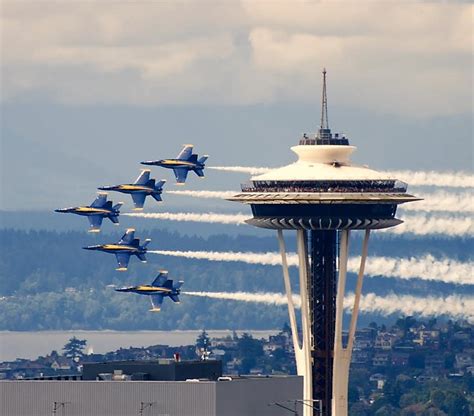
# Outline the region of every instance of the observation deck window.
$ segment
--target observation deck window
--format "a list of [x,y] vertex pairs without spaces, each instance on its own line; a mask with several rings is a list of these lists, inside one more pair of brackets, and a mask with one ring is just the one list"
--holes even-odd
[[400,181],[388,180],[363,180],[341,181],[329,181],[255,181],[243,184],[241,186],[243,192],[270,192],[291,193],[302,192],[306,193],[321,192],[341,192],[352,193],[375,192],[381,193],[406,192],[406,184]]

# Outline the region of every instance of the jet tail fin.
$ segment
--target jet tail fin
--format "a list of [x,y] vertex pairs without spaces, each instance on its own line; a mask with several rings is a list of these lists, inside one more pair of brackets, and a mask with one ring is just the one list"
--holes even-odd
[[135,255],[137,255],[137,256],[142,262],[146,262],[147,260],[145,253],[139,253]]
[[161,202],[162,202],[162,199],[160,194],[158,194],[154,193],[156,194],[151,194],[151,195],[156,201]]
[[180,289],[181,287],[184,283],[184,281],[179,281],[175,284],[174,289]]
[[202,157],[198,159],[198,163],[204,164],[206,160],[207,160],[209,156],[207,155],[203,155]]
[[112,210],[112,201],[108,201],[101,207],[104,209],[108,210]]
[[153,188],[155,188],[155,179],[150,179],[145,185],[148,187]]
[[117,224],[119,224],[119,220],[118,216],[111,216],[109,217],[108,217],[112,223]]
[[198,155],[196,154],[192,154],[188,159],[189,162],[193,163],[197,163],[198,159]]
[[203,169],[196,169],[194,170],[197,175],[198,176],[202,178],[203,176],[204,178],[204,174]]
[[121,207],[124,203],[122,202],[120,202],[118,203],[112,207],[112,210],[115,211],[119,211]]
[[172,302],[180,303],[180,300],[178,295],[170,295],[170,298],[174,301]]
[[166,280],[163,285],[162,287],[168,289],[170,289],[170,291],[173,287],[173,280]]
[[146,248],[151,241],[151,239],[146,239],[143,244],[142,247],[145,248]]
[[166,180],[161,180],[157,182],[156,181],[155,187],[154,185],[155,189],[156,190],[162,190],[163,187],[166,182]]

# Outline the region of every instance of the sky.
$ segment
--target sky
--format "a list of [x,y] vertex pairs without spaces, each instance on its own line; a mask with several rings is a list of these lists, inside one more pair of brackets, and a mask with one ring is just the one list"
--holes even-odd
[[[329,124],[336,131],[344,131],[359,149],[354,161],[382,169],[472,171],[472,4],[460,2],[316,2],[194,1],[171,2],[141,1],[3,1],[1,7],[1,210],[44,210],[93,201],[96,186],[134,181],[140,169],[138,161],[176,156],[182,143],[193,143],[198,153],[210,154],[208,165],[279,166],[295,160],[288,148],[297,142],[303,132],[314,132],[319,122],[322,67],[328,70]],[[209,171],[205,182],[191,177],[189,189],[238,189],[239,183],[249,178],[243,175]],[[203,202],[174,198],[169,199],[171,207],[185,204],[189,210]],[[154,170],[155,177],[168,179],[170,190],[174,187],[171,173]]]

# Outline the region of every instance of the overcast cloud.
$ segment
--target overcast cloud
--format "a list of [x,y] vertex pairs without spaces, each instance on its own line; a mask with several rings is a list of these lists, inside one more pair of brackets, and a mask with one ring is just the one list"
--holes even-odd
[[105,0],[81,2],[4,1],[2,8],[2,101],[9,102],[34,96],[42,96],[61,103],[88,105],[93,104],[172,105],[212,104],[241,105],[308,100],[319,94],[320,69],[328,66],[331,82],[331,100],[341,105],[407,116],[421,117],[467,113],[471,110],[471,72],[472,6],[468,4],[377,2],[179,2],[114,2]]

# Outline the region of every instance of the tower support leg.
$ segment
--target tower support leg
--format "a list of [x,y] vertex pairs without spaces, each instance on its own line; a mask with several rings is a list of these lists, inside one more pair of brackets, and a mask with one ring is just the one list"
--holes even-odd
[[304,402],[303,409],[303,416],[313,416],[313,387],[312,364],[312,357],[311,352],[312,348],[311,339],[311,326],[310,305],[308,291],[309,287],[308,268],[308,260],[307,237],[306,231],[302,229],[297,229],[297,247],[299,266],[299,279],[301,303],[302,333],[303,339],[304,373],[304,390],[303,398]]
[[334,347],[333,382],[332,416],[348,416],[348,388],[349,372],[357,322],[365,266],[368,250],[368,245],[370,230],[366,230],[363,242],[361,257],[351,317],[347,346],[345,348],[342,342],[343,314],[346,276],[347,272],[348,244],[349,231],[344,230],[341,235],[340,266],[336,303],[337,307],[336,312],[336,323]]
[[305,356],[303,350],[303,343],[298,334],[298,325],[297,325],[295,308],[293,299],[286,252],[286,247],[282,230],[280,228],[277,232],[283,272],[285,290],[287,296],[288,310],[292,335],[292,339],[294,348],[296,365],[297,369],[297,374],[304,377],[305,371]]

